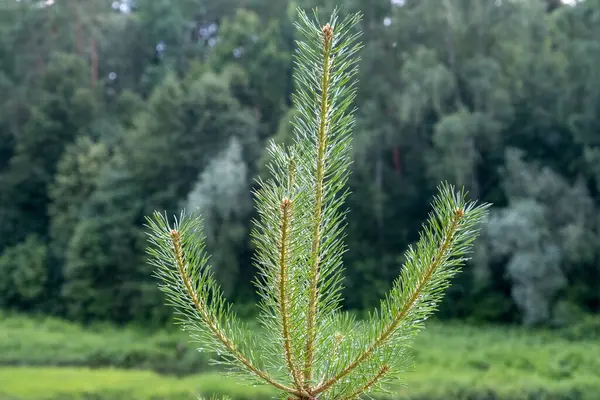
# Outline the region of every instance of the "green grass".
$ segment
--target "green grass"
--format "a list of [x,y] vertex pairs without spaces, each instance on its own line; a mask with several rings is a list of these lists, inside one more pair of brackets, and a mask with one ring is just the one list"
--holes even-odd
[[[186,337],[180,332],[148,332],[132,329],[118,329],[106,326],[84,329],[76,325],[52,319],[34,320],[23,317],[5,315],[0,321],[0,366],[0,399],[36,400],[41,399],[149,399],[196,399],[198,395],[227,394],[237,400],[261,400],[270,397],[264,388],[241,386],[234,380],[217,372],[197,374],[180,378],[173,375],[156,374],[150,370],[182,374],[207,370],[205,358],[186,344]],[[417,400],[491,399],[595,400],[600,398],[600,342],[596,339],[569,340],[555,333],[496,327],[478,328],[461,325],[430,324],[413,345],[415,368],[405,374],[403,385],[393,398]],[[83,366],[102,367],[97,369],[88,369]]]
[[208,367],[207,357],[194,350],[188,343],[188,336],[181,332],[151,331],[131,328],[121,329],[105,324],[83,328],[79,325],[48,317],[34,318],[17,315],[4,314],[0,313],[0,365],[110,367],[148,369],[163,373],[180,374],[188,374],[206,371]]
[[[0,399],[67,399],[148,400],[152,399],[191,400],[201,395],[209,396],[215,394],[228,395],[237,400],[265,400],[271,397],[272,392],[266,387],[243,386],[232,378],[216,373],[210,373],[182,378],[161,375],[148,371],[135,371],[131,370],[40,367],[0,367]],[[582,399],[596,400],[600,391],[599,377],[585,375],[554,381],[535,374],[524,374],[517,370],[472,373],[466,370],[449,370],[443,366],[433,367],[429,366],[406,375],[405,387],[390,398],[406,400],[501,399],[511,400],[530,399],[559,400]]]
[[422,394],[423,398],[442,399],[451,392],[458,398],[485,398],[485,392],[496,396],[489,398],[524,399],[600,399],[600,344],[595,339],[573,342],[548,332],[529,332],[517,329],[497,328],[480,328],[452,325],[430,325],[418,338],[413,348],[415,364],[414,371],[407,373],[405,393]]
[[265,387],[247,387],[237,383],[230,378],[224,380],[220,373],[210,373],[182,378],[160,375],[150,371],[137,371],[112,369],[60,368],[38,367],[9,367],[0,369],[0,398],[25,399],[54,399],[89,398],[141,400],[150,399],[191,400],[197,399],[199,395],[209,396],[216,393],[226,394],[238,400],[265,399],[270,397],[271,391]]

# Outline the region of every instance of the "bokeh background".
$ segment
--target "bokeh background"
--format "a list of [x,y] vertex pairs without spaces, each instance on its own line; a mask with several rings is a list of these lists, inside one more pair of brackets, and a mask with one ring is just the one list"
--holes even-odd
[[254,213],[251,193],[256,175],[264,174],[268,140],[290,143],[291,103],[295,7],[316,8],[325,16],[337,5],[344,13],[362,10],[364,30],[347,231],[345,307],[360,316],[377,306],[401,268],[405,248],[416,240],[437,184],[444,179],[467,188],[472,197],[494,204],[471,261],[454,281],[437,315],[414,345],[415,366],[388,399],[600,399],[600,71],[600,0],[143,0],[0,0],[0,399],[195,399],[198,395],[229,394],[236,400],[263,400],[271,395],[265,388],[239,386],[207,361],[174,326],[145,258],[144,217],[156,209],[177,215],[182,208],[203,210],[215,273],[241,316],[250,320],[256,314],[250,230]]

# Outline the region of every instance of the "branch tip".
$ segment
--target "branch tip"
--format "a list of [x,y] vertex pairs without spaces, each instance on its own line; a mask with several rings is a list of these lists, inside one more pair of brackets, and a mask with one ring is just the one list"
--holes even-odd
[[336,343],[339,344],[341,343],[343,339],[343,335],[339,332],[335,334],[334,338]]
[[322,27],[322,30],[324,41],[327,43],[331,41],[333,37],[333,28],[328,22],[326,25]]

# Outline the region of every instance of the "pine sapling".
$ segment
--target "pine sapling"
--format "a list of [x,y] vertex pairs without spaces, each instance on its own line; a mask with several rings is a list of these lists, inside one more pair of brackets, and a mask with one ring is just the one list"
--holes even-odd
[[166,216],[156,212],[149,220],[149,260],[156,267],[161,289],[176,312],[180,322],[204,351],[216,353],[215,361],[255,384],[267,384],[276,389],[282,398],[303,400],[316,399],[354,399],[372,391],[383,390],[398,379],[407,366],[406,351],[412,337],[423,328],[423,323],[436,309],[449,282],[466,260],[488,207],[467,200],[464,192],[458,192],[450,185],[442,183],[432,205],[433,209],[416,244],[407,250],[404,264],[391,290],[367,320],[357,320],[341,310],[345,215],[344,202],[349,193],[346,185],[349,175],[358,53],[359,49],[358,14],[341,19],[335,11],[323,27],[300,10],[296,26],[299,37],[295,60],[293,103],[298,113],[293,123],[295,141],[285,149],[275,143],[269,144],[271,178],[257,181],[256,200],[257,214],[252,235],[256,250],[254,261],[259,273],[255,283],[260,297],[260,329],[253,331],[236,317],[214,278],[205,246],[200,215],[182,215],[171,224]]

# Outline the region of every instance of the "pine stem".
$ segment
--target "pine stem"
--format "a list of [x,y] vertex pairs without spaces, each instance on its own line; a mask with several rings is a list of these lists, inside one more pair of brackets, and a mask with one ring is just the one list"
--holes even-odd
[[315,190],[315,201],[313,217],[314,223],[311,253],[311,269],[309,275],[309,282],[310,286],[307,319],[307,336],[305,354],[304,380],[306,384],[312,380],[312,367],[316,334],[315,328],[317,312],[319,271],[322,213],[323,203],[325,156],[328,129],[327,122],[329,110],[329,93],[328,89],[330,77],[330,59],[333,35],[333,28],[327,23],[322,29],[323,37],[323,73],[321,85],[320,123],[317,141],[318,142]]
[[451,246],[459,225],[460,221],[464,215],[463,209],[455,209],[454,216],[442,243],[438,249],[431,263],[423,276],[419,281],[417,286],[403,308],[392,320],[390,324],[367,349],[342,371],[328,381],[316,388],[314,392],[316,394],[321,393],[327,390],[337,382],[342,379],[364,361],[380,346],[386,341],[397,328],[400,323],[408,314],[414,306],[433,274],[445,259],[444,256]]
[[208,311],[205,303],[197,296],[190,278],[187,273],[187,266],[183,249],[181,243],[181,237],[179,231],[173,229],[170,234],[179,274],[185,287],[187,294],[192,301],[195,308],[199,311],[212,334],[225,346],[234,357],[250,371],[268,383],[277,388],[300,397],[300,392],[292,388],[286,386],[276,381],[265,372],[253,365],[252,362],[242,355],[233,342],[230,341],[219,328],[218,322],[213,319]]
[[[282,319],[282,331],[284,342],[284,351],[289,370],[293,377],[296,387],[300,392],[304,392],[303,385],[299,372],[296,368],[293,358],[289,328],[289,315],[287,299],[288,266],[289,244],[289,228],[290,224],[292,203],[288,197],[283,199],[281,207],[282,214],[280,244],[280,284],[279,286],[280,304]],[[290,166],[290,180],[293,180],[293,175]]]

